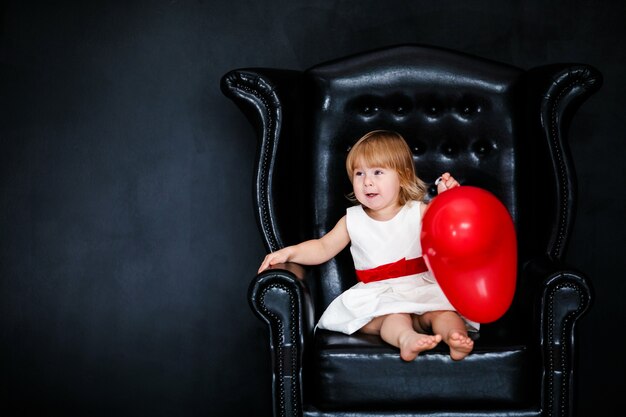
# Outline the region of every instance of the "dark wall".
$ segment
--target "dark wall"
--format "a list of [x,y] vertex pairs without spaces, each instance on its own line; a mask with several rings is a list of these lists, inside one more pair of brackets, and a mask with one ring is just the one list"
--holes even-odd
[[219,78],[230,69],[251,66],[304,69],[321,61],[384,45],[413,42],[449,47],[526,68],[552,62],[584,62],[598,67],[606,78],[603,88],[578,111],[569,136],[580,182],[580,206],[567,261],[593,279],[596,302],[580,324],[578,408],[581,416],[623,416],[620,385],[608,381],[609,374],[621,379],[625,373],[624,303],[625,195],[624,130],[626,42],[625,1],[540,0],[492,1],[253,0],[247,1],[10,1],[0,3],[0,336],[0,416],[270,416],[270,379],[265,327],[253,315],[246,302],[247,287],[264,254],[253,215],[251,190],[255,139],[251,127],[233,103],[220,94]]

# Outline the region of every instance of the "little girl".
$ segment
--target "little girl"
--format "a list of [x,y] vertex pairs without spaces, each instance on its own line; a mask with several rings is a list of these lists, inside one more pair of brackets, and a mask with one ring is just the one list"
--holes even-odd
[[[349,244],[359,282],[336,298],[328,307],[321,317],[317,327],[349,334],[359,331],[368,334],[379,335],[386,342],[400,349],[401,358],[406,361],[413,361],[419,353],[433,348],[442,340],[449,346],[451,359],[461,360],[472,351],[474,342],[468,335],[468,330],[478,330],[479,325],[462,318],[449,302],[423,260],[420,238],[421,220],[428,206],[423,201],[426,194],[426,185],[416,175],[411,151],[402,136],[395,132],[379,130],[364,135],[351,149],[347,157],[346,168],[353,186],[353,192],[349,197],[358,204],[350,208],[331,231],[319,239],[309,240],[293,246],[289,246],[267,255],[259,268],[260,272],[275,264],[293,262],[305,265],[317,265],[330,260]],[[443,173],[437,185],[438,193],[460,185],[449,173]]]

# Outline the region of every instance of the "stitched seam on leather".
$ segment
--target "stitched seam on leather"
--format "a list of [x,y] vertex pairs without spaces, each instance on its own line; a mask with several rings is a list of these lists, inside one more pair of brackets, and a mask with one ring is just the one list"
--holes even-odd
[[584,84],[581,80],[577,79],[570,83],[561,90],[555,99],[552,105],[550,114],[551,120],[551,139],[553,143],[553,147],[557,161],[557,170],[560,198],[559,205],[559,209],[557,238],[551,253],[552,257],[560,258],[562,254],[562,247],[565,236],[567,207],[568,189],[565,185],[566,181],[565,159],[562,154],[561,143],[556,139],[559,137],[557,133],[558,129],[557,117],[556,116],[558,104],[562,97],[568,92],[572,90],[574,86]]
[[550,350],[548,355],[548,367],[549,371],[548,382],[548,410],[550,413],[553,408],[554,404],[553,400],[554,396],[554,373],[556,372],[554,362],[554,358],[551,347],[554,343],[554,333],[555,323],[554,304],[555,294],[564,288],[571,288],[578,294],[579,300],[578,308],[564,317],[561,326],[561,334],[560,365],[563,376],[561,384],[561,393],[559,413],[560,416],[566,416],[567,408],[569,404],[568,399],[570,395],[568,387],[570,370],[567,359],[569,356],[568,345],[564,342],[570,340],[567,336],[569,324],[573,317],[576,317],[583,307],[583,300],[580,289],[576,286],[568,283],[555,286],[550,293],[549,300],[549,311],[550,323],[548,335],[548,347]]
[[[284,354],[282,341],[284,337],[284,325],[277,315],[270,311],[265,305],[265,297],[268,292],[273,289],[278,289],[283,290],[289,294],[290,306],[291,322],[295,324],[296,311],[294,298],[291,292],[286,286],[279,284],[272,284],[265,288],[261,295],[261,305],[264,312],[276,323],[278,330],[278,340],[275,342],[278,368],[279,392],[280,403],[279,412],[281,417],[286,417],[285,396],[284,371],[282,358]],[[299,408],[298,401],[299,382],[296,374],[297,354],[293,352],[291,356],[292,364],[291,368],[292,394],[291,392],[293,408],[297,410]],[[291,326],[290,332],[293,349],[297,349],[295,342],[296,331],[295,326]]]
[[269,98],[270,94],[258,88],[259,82],[258,77],[254,82],[240,76],[239,81],[235,87],[253,96],[263,105],[264,112],[266,117],[267,123],[263,123],[264,128],[260,150],[259,161],[259,168],[257,174],[259,181],[259,187],[260,197],[258,202],[260,206],[261,214],[260,219],[263,232],[270,250],[274,251],[279,248],[278,241],[275,232],[271,226],[270,216],[269,185],[269,173],[270,157],[274,148],[275,140],[271,140],[272,134],[275,124],[275,118],[273,114],[269,109],[272,108]]

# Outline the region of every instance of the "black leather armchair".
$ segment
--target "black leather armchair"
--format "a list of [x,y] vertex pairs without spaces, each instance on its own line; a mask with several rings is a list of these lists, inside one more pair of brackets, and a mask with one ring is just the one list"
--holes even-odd
[[253,311],[269,326],[275,416],[571,416],[574,412],[572,399],[575,370],[576,323],[592,302],[590,283],[583,274],[561,263],[573,223],[576,201],[576,180],[566,137],[571,118],[580,104],[600,87],[602,78],[595,68],[580,64],[557,64],[526,70],[445,49],[414,45],[401,45],[367,52],[321,64],[304,71],[253,68],[233,70],[221,79],[222,92],[239,106],[256,129],[259,138],[254,191],[257,219],[268,251],[322,235],[332,228],[350,203],[344,195],[352,190],[343,165],[348,149],[362,134],[374,129],[391,129],[402,133],[413,150],[418,175],[431,185],[441,172],[450,171],[461,183],[485,188],[503,200],[517,227],[520,266],[514,303],[501,319],[482,326],[472,354],[460,362],[451,361],[444,344],[410,362],[401,361],[398,351],[377,337],[357,334],[351,336],[325,331],[314,332],[314,324],[331,300],[357,281],[348,249],[326,264],[311,268],[288,263],[255,276],[248,295]]

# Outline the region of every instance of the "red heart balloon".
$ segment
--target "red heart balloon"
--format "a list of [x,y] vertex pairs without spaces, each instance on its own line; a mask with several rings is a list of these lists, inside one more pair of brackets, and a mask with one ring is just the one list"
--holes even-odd
[[515,291],[517,268],[517,245],[515,229],[511,218],[505,206],[491,193],[483,189],[471,186],[461,186],[449,190],[434,198],[423,217],[421,239],[423,254],[427,264],[450,302],[460,314],[470,320],[482,323],[492,322],[501,317],[509,308]]

